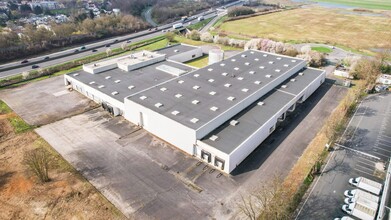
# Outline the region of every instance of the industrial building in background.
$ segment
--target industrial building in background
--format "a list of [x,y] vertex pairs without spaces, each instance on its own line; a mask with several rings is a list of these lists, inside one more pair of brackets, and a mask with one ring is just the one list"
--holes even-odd
[[[231,172],[261,143],[274,131],[279,122],[285,120],[287,113],[294,111],[297,103],[305,101],[325,80],[325,71],[306,67],[306,61],[301,59],[254,50],[244,51],[227,59],[215,62],[199,70],[182,63],[202,56],[201,48],[188,45],[174,45],[154,52],[144,51],[125,56],[85,65],[81,71],[65,75],[65,84],[101,104],[108,111],[115,115],[122,115],[128,120],[189,154],[197,157],[209,164],[227,173]],[[215,51],[217,61],[223,51]]]

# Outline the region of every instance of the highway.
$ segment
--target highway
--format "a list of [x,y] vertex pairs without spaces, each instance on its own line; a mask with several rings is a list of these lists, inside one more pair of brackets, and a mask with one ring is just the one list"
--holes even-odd
[[[105,46],[109,44],[111,49],[118,48],[125,42],[129,40],[133,43],[148,39],[164,34],[162,31],[165,30],[172,30],[172,25],[181,21],[177,21],[175,22],[157,27],[157,31],[155,28],[148,30],[141,31],[136,33],[104,40],[94,43],[85,45],[86,49],[80,50],[80,46],[70,49],[50,54],[48,54],[29,59],[29,63],[25,64],[21,64],[21,61],[14,62],[5,64],[0,66],[0,79],[19,74],[23,72],[32,70],[32,65],[35,64],[39,66],[39,68],[44,68],[74,60],[88,56],[92,55],[92,54],[105,52],[108,47]],[[191,24],[188,23],[194,24],[198,22],[197,18],[202,15],[207,19],[216,16],[216,10],[212,10],[200,13],[191,17],[184,25],[185,27]],[[241,3],[238,1],[226,5],[223,7],[229,7]],[[51,58],[47,60],[43,60],[47,56]],[[93,49],[97,50],[96,52],[92,52]],[[79,50],[77,53],[75,50]]]

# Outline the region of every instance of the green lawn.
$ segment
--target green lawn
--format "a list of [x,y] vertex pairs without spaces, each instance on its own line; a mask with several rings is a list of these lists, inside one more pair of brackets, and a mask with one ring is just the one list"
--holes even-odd
[[187,62],[185,63],[188,65],[193,66],[199,68],[200,68],[204,67],[208,65],[208,55],[204,55],[204,56],[198,58],[194,60]]
[[12,125],[14,129],[15,133],[20,133],[28,131],[33,128],[33,127],[28,124],[22,119],[19,116],[9,117],[8,119]]
[[138,51],[143,50],[147,50],[151,51],[163,48],[167,46],[168,42],[168,40],[167,39],[163,39],[161,40],[156,42],[142,47],[135,49]]
[[11,108],[8,107],[8,106],[4,101],[0,100],[0,114],[6,114],[12,112]]
[[340,4],[357,7],[361,8],[374,9],[391,10],[391,1],[389,0],[312,0],[317,2],[332,3]]
[[193,24],[187,27],[191,30],[198,30],[203,27],[210,22],[213,18],[209,18],[195,24]]
[[318,46],[314,47],[316,46],[310,48],[314,51],[317,51],[323,53],[329,53],[333,51],[332,49],[327,47]]

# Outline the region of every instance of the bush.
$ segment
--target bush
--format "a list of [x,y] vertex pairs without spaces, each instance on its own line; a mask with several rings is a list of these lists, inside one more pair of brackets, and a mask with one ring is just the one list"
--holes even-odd
[[200,33],[196,30],[192,30],[192,31],[186,34],[186,37],[192,40],[194,40],[199,41],[200,39]]
[[167,32],[165,35],[166,39],[170,42],[174,42],[175,36],[176,35],[172,32]]
[[36,175],[41,182],[47,182],[50,180],[48,174],[49,168],[51,161],[51,156],[48,151],[43,148],[36,148],[36,149],[29,151],[25,152],[23,160],[23,163],[28,167],[29,171],[30,171]]
[[205,32],[201,34],[200,37],[201,41],[209,43],[213,42],[213,37],[209,32]]
[[228,10],[228,17],[234,17],[243,15],[247,15],[255,13],[255,11],[249,7],[241,6],[237,6],[239,7],[233,7],[233,8]]

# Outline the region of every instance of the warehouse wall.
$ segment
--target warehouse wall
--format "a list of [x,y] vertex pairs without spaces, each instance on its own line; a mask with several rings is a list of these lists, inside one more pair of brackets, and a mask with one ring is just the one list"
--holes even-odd
[[98,90],[87,85],[67,75],[64,75],[64,81],[66,85],[66,81],[70,82],[72,86],[73,89],[77,91],[86,96],[97,103],[101,104],[103,101],[108,103],[112,106],[120,109],[123,114],[124,110],[124,103],[116,99],[111,97],[108,95],[103,93]]
[[194,49],[186,52],[179,52],[179,54],[172,56],[168,57],[168,60],[171,60],[183,63],[200,57],[203,55],[202,50],[203,49],[199,48],[195,47]]
[[[131,122],[137,125],[142,125],[143,128],[158,137],[173,145],[191,155],[194,155],[194,145],[196,142],[195,134],[195,130],[189,128],[173,120],[150,109],[144,107],[137,103],[125,98],[125,112],[124,117]],[[142,118],[141,120],[140,114],[142,114]]]
[[202,160],[201,155],[201,150],[204,150],[210,153],[211,153],[211,161],[212,162],[208,163],[214,166],[216,156],[225,161],[224,169],[223,171],[227,173],[229,173],[229,155],[199,140],[197,140],[195,155]]

